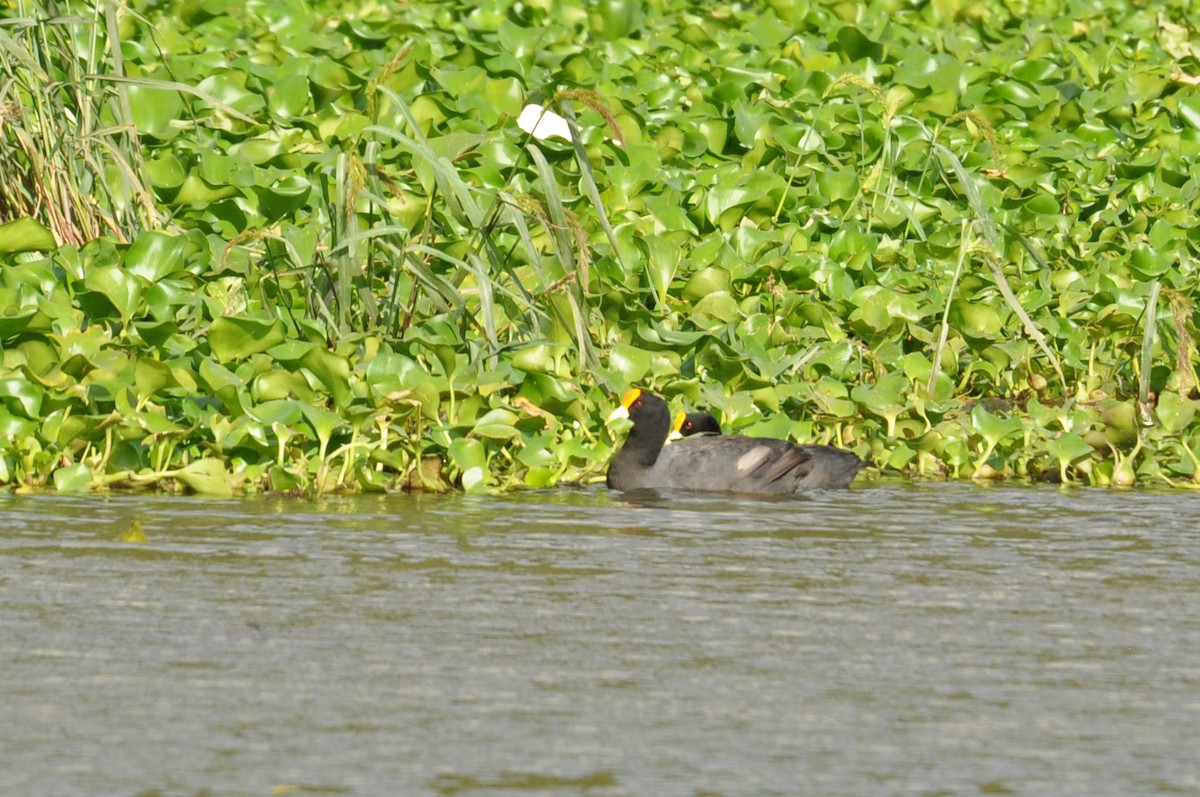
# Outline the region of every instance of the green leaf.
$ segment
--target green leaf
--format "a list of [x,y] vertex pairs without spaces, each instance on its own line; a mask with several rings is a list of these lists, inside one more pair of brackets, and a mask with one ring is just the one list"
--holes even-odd
[[53,480],[56,490],[61,493],[86,493],[91,491],[91,486],[94,478],[91,469],[83,463],[79,463],[56,469],[53,474]]
[[451,460],[459,469],[462,475],[463,489],[469,493],[480,493],[486,491],[487,467],[487,461],[486,452],[483,445],[479,440],[468,438],[458,438],[451,442],[448,451]]
[[146,165],[146,171],[148,179],[158,198],[167,203],[174,202],[186,178],[187,172],[182,163],[174,154],[166,153],[157,158],[148,161]]
[[516,428],[518,417],[510,411],[502,408],[498,408],[490,411],[476,421],[471,434],[478,437],[502,440],[519,439],[522,435],[520,430]]
[[124,265],[127,272],[141,277],[151,283],[155,282],[183,269],[183,252],[187,238],[182,235],[175,235],[154,231],[142,231],[130,246],[125,255]]
[[278,119],[289,119],[299,117],[306,111],[310,98],[310,86],[306,75],[298,74],[288,74],[267,88],[268,109]]
[[997,444],[1006,437],[1021,432],[1024,427],[1022,422],[1019,418],[998,416],[986,410],[982,402],[975,405],[971,413],[972,424],[976,431],[980,434],[992,445]]
[[116,265],[97,268],[89,271],[84,279],[84,285],[88,290],[93,291],[105,297],[117,311],[123,321],[127,322],[137,308],[142,294],[142,284],[132,275]]
[[619,373],[624,384],[631,385],[641,382],[650,371],[653,363],[653,357],[651,353],[637,348],[629,344],[621,343],[614,346],[610,351],[609,364]]
[[209,458],[205,458],[193,461],[183,468],[175,472],[175,478],[194,492],[203,495],[220,498],[228,498],[232,496],[232,487],[229,474],[220,460]]
[[170,367],[165,363],[145,357],[138,359],[135,368],[135,385],[137,389],[139,399],[148,399],[166,387],[177,387],[178,383]]
[[39,221],[33,218],[21,218],[0,225],[0,255],[32,251],[50,251],[56,249],[58,245],[52,232]]
[[1051,454],[1063,462],[1070,463],[1093,453],[1094,449],[1078,434],[1071,432],[1066,432],[1048,441],[1047,448]]
[[140,134],[153,136],[161,139],[174,138],[183,128],[174,128],[171,123],[179,119],[184,110],[184,103],[178,91],[159,88],[148,85],[133,84],[126,87],[135,126]]
[[647,270],[651,285],[660,304],[665,304],[669,287],[679,265],[682,254],[680,247],[665,236],[650,236],[644,240],[647,250]]
[[292,175],[281,179],[270,186],[253,186],[252,189],[259,201],[259,212],[270,221],[274,221],[297,210],[305,205],[313,185],[303,176]]
[[308,404],[298,403],[299,410],[306,421],[316,435],[320,444],[322,457],[326,452],[326,448],[333,434],[338,428],[347,424],[346,420],[336,413]]
[[42,387],[34,383],[18,377],[0,379],[0,399],[9,412],[33,420],[40,419],[41,407],[45,392]]
[[219,362],[224,363],[244,359],[254,354],[263,352],[284,341],[286,337],[282,323],[276,319],[247,316],[221,316],[213,321],[209,330],[208,341],[213,354]]
[[309,351],[301,360],[302,365],[321,381],[339,406],[344,406],[352,399],[352,391],[349,383],[351,371],[348,361],[343,357],[324,348],[316,347]]
[[288,427],[293,426],[303,419],[302,403],[292,399],[281,399],[262,402],[247,410],[247,415],[260,423],[269,426],[278,423]]
[[864,384],[855,386],[850,393],[852,399],[869,411],[884,418],[888,424],[888,437],[895,437],[895,420],[908,408],[907,393],[909,382],[902,372],[891,372],[872,384]]

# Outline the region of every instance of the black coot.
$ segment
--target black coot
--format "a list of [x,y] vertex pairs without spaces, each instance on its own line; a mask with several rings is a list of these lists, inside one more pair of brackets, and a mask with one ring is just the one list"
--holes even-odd
[[673,440],[676,435],[680,437],[686,437],[699,434],[712,434],[721,435],[722,431],[716,418],[708,412],[698,411],[689,413],[681,412],[675,417],[673,424]]
[[821,488],[828,489],[845,488],[867,463],[852,453],[823,445],[798,445],[788,441],[735,435],[695,435],[664,445],[671,430],[672,420],[667,404],[660,398],[635,388],[626,393],[620,406],[609,416],[609,420],[626,416],[634,422],[629,436],[610,464],[606,481],[610,488],[623,491],[643,489],[672,489],[698,491],[773,494],[793,494]]

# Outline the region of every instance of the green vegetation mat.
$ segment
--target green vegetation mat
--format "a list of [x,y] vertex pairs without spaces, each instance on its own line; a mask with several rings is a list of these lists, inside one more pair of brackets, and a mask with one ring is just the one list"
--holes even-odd
[[[888,473],[930,478],[1023,478],[1107,485],[1200,483],[1195,357],[1200,129],[1200,40],[1190,2],[775,2],[726,4],[620,0],[349,3],[290,0],[150,0],[133,4],[0,0],[0,484],[70,491],[147,485],[212,493],[461,487],[473,491],[587,481],[601,474],[624,431],[602,423],[626,385],[648,386],[682,407],[711,409],[731,432],[832,443],[854,450]],[[517,121],[528,102],[562,117],[566,137],[534,139]]]

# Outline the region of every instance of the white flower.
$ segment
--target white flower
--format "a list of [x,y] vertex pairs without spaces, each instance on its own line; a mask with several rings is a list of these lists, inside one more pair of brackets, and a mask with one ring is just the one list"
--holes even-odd
[[568,124],[565,119],[552,111],[548,110],[537,104],[528,104],[522,111],[517,121],[519,126],[524,132],[528,133],[541,140],[553,137],[558,137],[568,141],[571,140]]

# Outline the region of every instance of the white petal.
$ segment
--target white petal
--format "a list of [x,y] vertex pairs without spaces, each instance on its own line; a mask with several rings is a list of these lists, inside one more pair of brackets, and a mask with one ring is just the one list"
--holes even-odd
[[528,133],[541,140],[556,136],[570,142],[570,132],[566,119],[553,112],[545,109],[537,104],[530,104],[525,106],[518,119],[518,125],[524,132]]

